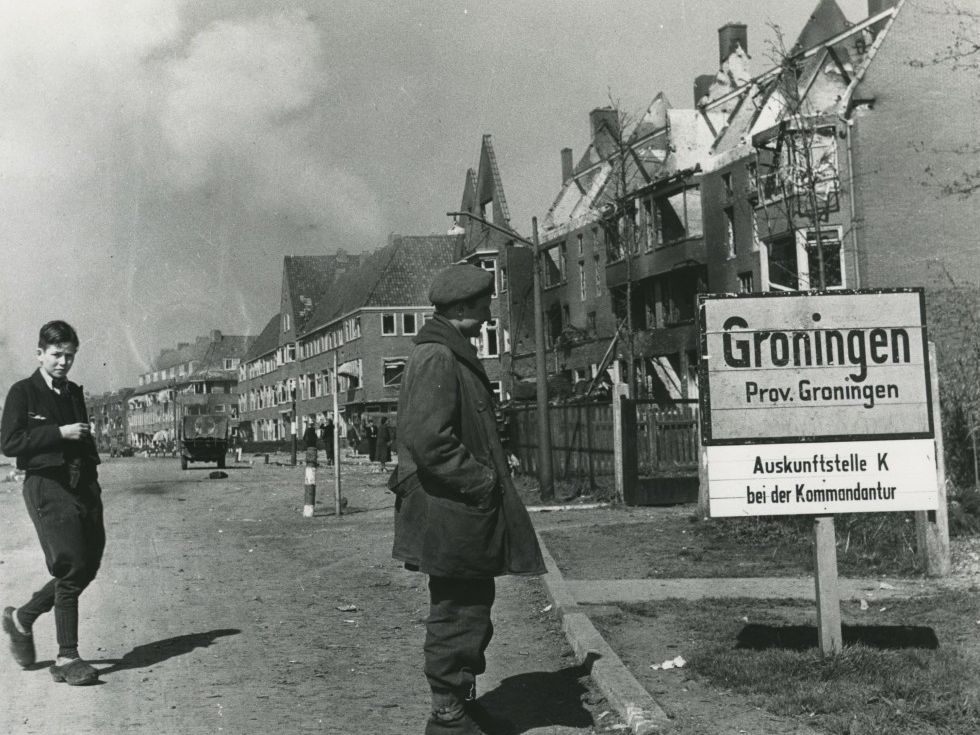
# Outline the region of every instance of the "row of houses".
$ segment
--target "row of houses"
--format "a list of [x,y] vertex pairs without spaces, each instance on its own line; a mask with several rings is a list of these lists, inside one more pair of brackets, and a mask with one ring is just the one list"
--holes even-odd
[[[284,257],[279,309],[242,354],[233,382],[240,432],[254,442],[278,442],[323,419],[337,401],[343,424],[392,413],[412,337],[432,314],[426,291],[434,271],[454,262],[468,262],[495,273],[492,319],[475,343],[501,401],[533,397],[535,376],[534,247],[538,241],[549,393],[555,399],[600,392],[614,360],[636,394],[666,403],[698,397],[696,303],[698,293],[925,286],[932,334],[942,349],[954,350],[964,325],[946,306],[967,303],[979,315],[980,270],[979,219],[971,197],[980,179],[977,140],[975,68],[957,63],[955,23],[977,22],[967,7],[945,0],[869,0],[867,19],[852,24],[833,0],[819,0],[798,38],[763,63],[749,53],[749,28],[732,22],[718,30],[719,69],[694,77],[691,105],[677,108],[661,93],[640,113],[600,106],[589,113],[589,137],[577,160],[571,148],[560,149],[560,178],[552,205],[529,238],[512,222],[491,135],[482,136],[477,167],[466,171],[454,224],[447,235],[394,236],[374,253]],[[145,431],[165,431],[169,373],[140,385],[133,395],[163,408],[146,418]]]
[[86,397],[95,438],[101,452],[114,453],[124,447],[147,448],[157,446],[170,447],[178,434],[180,420],[185,415],[224,414],[234,423],[239,421],[237,387],[240,364],[255,340],[255,336],[224,335],[218,330],[211,330],[208,335],[197,337],[194,342],[176,344],[175,348],[164,349],[152,363],[152,368],[137,377],[135,386]]

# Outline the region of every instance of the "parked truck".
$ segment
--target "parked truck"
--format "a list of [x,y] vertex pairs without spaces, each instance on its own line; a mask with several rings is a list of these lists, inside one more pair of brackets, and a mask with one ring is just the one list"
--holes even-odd
[[227,417],[216,415],[189,415],[182,418],[180,440],[180,455],[181,469],[186,470],[189,462],[216,462],[219,469],[224,469],[229,442],[229,423]]

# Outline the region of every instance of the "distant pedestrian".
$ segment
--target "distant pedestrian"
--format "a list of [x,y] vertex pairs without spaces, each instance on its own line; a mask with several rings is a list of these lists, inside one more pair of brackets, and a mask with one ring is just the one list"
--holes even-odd
[[391,461],[391,447],[392,439],[387,417],[381,417],[380,424],[377,430],[375,454],[375,460],[380,463],[379,472],[383,472],[387,471],[387,463]]
[[366,435],[368,443],[368,454],[371,461],[377,461],[377,449],[378,429],[373,419],[371,419],[366,426]]
[[349,447],[356,453],[358,453],[361,439],[358,431],[357,422],[353,420],[348,427],[347,434],[347,439]]
[[493,274],[471,265],[457,265],[438,271],[428,294],[437,312],[419,331],[404,373],[398,408],[398,467],[388,484],[396,495],[393,557],[404,562],[407,568],[428,574],[430,602],[424,647],[424,671],[431,690],[432,708],[425,734],[478,735],[494,728],[491,716],[476,703],[476,676],[486,671],[485,651],[494,632],[490,614],[495,597],[495,577],[503,574],[542,575],[546,570],[529,516],[513,486],[493,418],[493,392],[486,373],[471,341],[489,319]]
[[358,454],[368,456],[369,460],[371,457],[371,449],[368,428],[368,424],[366,420],[362,420],[358,429],[358,436],[359,438],[356,450]]
[[54,680],[72,685],[92,684],[98,680],[99,671],[81,658],[78,650],[79,596],[93,580],[101,564],[105,543],[103,508],[97,469],[100,460],[91,432],[81,386],[66,380],[80,345],[76,331],[64,321],[50,321],[40,329],[37,352],[40,367],[31,376],[12,385],[7,395],[0,423],[0,445],[5,456],[16,457],[16,466],[26,472],[22,491],[52,578],[20,608],[6,607],[2,614],[2,627],[16,662],[26,669],[37,661],[32,626],[39,616],[53,609],[58,651],[57,658],[49,670]]
[[321,424],[320,431],[320,438],[324,445],[327,459],[327,465],[332,466],[334,462],[334,425],[332,419],[328,417],[325,423]]
[[303,441],[305,449],[305,460],[307,466],[317,467],[317,444],[318,438],[315,423],[311,422],[306,427],[303,436]]

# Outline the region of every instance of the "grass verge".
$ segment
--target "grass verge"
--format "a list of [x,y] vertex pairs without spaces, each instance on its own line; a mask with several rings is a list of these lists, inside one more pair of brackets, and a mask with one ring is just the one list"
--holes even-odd
[[[980,645],[977,640],[977,589],[909,600],[889,600],[862,611],[856,602],[841,605],[846,646],[841,654],[823,659],[817,647],[813,603],[792,601],[770,602],[751,600],[671,601],[622,606],[622,614],[598,615],[595,621],[616,650],[626,650],[641,673],[648,661],[657,660],[657,652],[642,653],[643,630],[657,630],[679,641],[688,665],[683,675],[742,698],[747,706],[759,707],[780,716],[791,717],[819,731],[839,735],[917,735],[921,734],[966,735],[980,732]],[[681,715],[677,732],[685,732]]]
[[[565,575],[572,579],[612,578],[616,579],[643,578],[811,576],[814,570],[812,524],[810,517],[722,519],[697,520],[689,507],[659,509],[641,522],[632,521],[626,511],[623,523],[600,523],[568,529],[546,529],[542,534]],[[839,574],[846,577],[913,576],[920,572],[915,552],[914,524],[910,513],[839,515],[836,520]]]

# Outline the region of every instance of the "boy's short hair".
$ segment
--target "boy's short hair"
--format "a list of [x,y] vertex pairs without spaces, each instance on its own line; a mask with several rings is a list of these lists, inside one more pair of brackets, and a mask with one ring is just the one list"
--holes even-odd
[[73,327],[66,322],[61,320],[54,320],[48,322],[42,326],[39,332],[38,345],[39,349],[44,350],[53,345],[71,344],[76,350],[79,346],[79,339],[77,334]]

